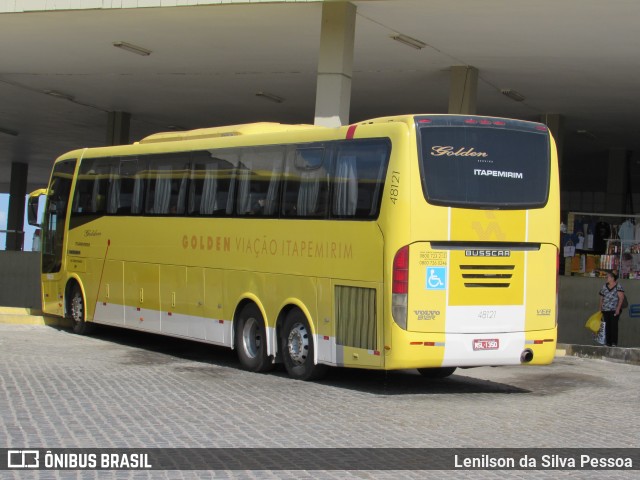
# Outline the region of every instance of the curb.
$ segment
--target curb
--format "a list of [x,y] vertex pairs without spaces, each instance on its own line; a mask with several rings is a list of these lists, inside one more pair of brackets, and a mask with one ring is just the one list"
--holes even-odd
[[566,351],[566,355],[587,358],[607,360],[635,365],[640,365],[640,348],[611,347],[603,346],[584,345],[562,344],[558,343],[557,349]]
[[43,325],[55,327],[70,327],[71,323],[69,319],[46,315],[41,310],[26,308],[0,307],[0,324],[27,325]]

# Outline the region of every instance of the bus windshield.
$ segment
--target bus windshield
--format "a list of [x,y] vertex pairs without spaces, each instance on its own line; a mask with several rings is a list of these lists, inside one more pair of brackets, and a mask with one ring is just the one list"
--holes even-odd
[[434,117],[417,119],[420,164],[423,190],[427,201],[432,204],[465,208],[515,209],[543,207],[548,200],[550,172],[550,148],[548,131],[543,125],[529,122],[481,117]]

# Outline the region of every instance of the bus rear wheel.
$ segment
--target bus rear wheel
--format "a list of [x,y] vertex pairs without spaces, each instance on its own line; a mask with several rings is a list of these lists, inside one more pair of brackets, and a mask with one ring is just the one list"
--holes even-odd
[[417,370],[423,377],[433,379],[439,379],[448,377],[454,373],[457,367],[441,367],[437,368],[421,368]]
[[314,344],[310,327],[305,315],[299,310],[295,309],[288,313],[283,326],[282,343],[282,354],[285,367],[288,373],[292,378],[300,380],[317,380],[326,374],[328,367],[325,365],[314,364]]
[[84,299],[80,289],[77,285],[73,287],[69,303],[68,316],[72,321],[72,328],[73,332],[79,335],[85,335],[91,333],[93,325],[88,324],[85,320],[85,314],[86,312]]
[[240,363],[247,370],[255,372],[265,372],[273,369],[273,363],[267,354],[267,341],[265,325],[263,317],[257,306],[253,304],[249,304],[242,309],[238,318],[238,322],[235,334],[237,352]]

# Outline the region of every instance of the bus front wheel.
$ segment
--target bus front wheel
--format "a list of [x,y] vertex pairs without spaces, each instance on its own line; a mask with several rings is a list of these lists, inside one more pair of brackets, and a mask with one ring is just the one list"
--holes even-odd
[[79,335],[85,335],[90,333],[92,325],[89,325],[85,320],[85,303],[80,289],[77,285],[73,287],[69,305],[68,316],[72,321],[72,328],[73,332]]
[[288,373],[292,378],[300,380],[315,380],[321,378],[327,371],[327,365],[314,364],[314,344],[310,327],[306,318],[302,312],[296,309],[288,313],[283,326],[282,347],[283,362]]
[[448,377],[453,374],[457,367],[441,367],[437,368],[421,368],[417,370],[423,377],[428,378],[435,379],[439,379]]
[[236,347],[241,365],[247,370],[255,372],[265,372],[273,369],[273,364],[267,353],[266,333],[264,320],[260,311],[255,304],[249,304],[243,308],[238,318],[238,323],[235,336],[236,340]]

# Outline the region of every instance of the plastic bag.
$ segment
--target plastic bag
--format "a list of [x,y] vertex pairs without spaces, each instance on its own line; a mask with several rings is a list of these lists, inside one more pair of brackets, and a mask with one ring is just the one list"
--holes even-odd
[[585,324],[585,327],[590,330],[594,333],[597,333],[600,329],[602,321],[602,313],[603,312],[599,311],[589,317]]
[[599,344],[601,345],[605,345],[606,343],[606,325],[604,321],[600,322],[600,327],[597,333],[594,333],[594,341]]

